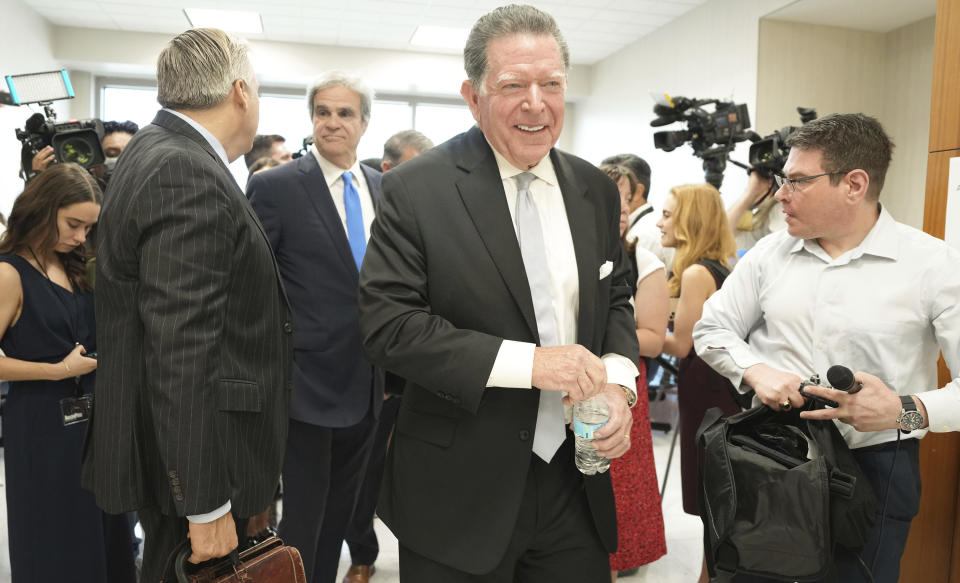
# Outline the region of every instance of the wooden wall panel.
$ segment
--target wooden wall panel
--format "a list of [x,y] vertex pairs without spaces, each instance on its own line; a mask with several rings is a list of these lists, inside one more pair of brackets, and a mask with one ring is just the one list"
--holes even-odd
[[960,0],[939,0],[936,21],[934,60],[934,68],[931,107],[930,152],[960,149],[960,90]]
[[[900,583],[925,583],[929,582],[960,583],[960,444],[960,433],[927,434],[920,444],[920,461],[923,489],[920,512],[913,523],[901,566]],[[950,158],[960,156],[960,0],[939,0],[936,22],[930,125],[930,138],[924,211],[924,231],[939,238],[944,238]],[[951,378],[942,358],[938,366],[941,387]]]
[[[960,485],[960,433],[929,433],[920,441],[920,469],[922,477],[922,494],[920,512],[913,522],[901,565],[900,583],[911,583],[956,582],[960,580],[954,573],[959,573],[960,553],[957,548],[960,544],[960,538],[956,532],[960,524],[957,519],[959,508],[957,492]],[[939,377],[941,387],[951,379],[950,374],[941,357],[939,364]]]

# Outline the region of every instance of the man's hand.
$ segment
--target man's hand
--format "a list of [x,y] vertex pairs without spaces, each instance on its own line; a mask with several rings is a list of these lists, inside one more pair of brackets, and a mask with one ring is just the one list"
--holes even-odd
[[762,403],[774,410],[787,410],[793,407],[802,407],[804,403],[804,398],[799,392],[799,387],[802,380],[799,376],[769,366],[761,363],[750,367],[744,371],[743,380],[746,384],[753,388]]
[[804,388],[805,393],[827,398],[838,403],[838,407],[801,412],[801,418],[817,420],[838,419],[861,432],[870,432],[897,428],[896,421],[902,409],[902,405],[898,395],[891,390],[877,377],[858,370],[854,375],[855,380],[863,384],[862,389],[853,394],[830,388],[810,385]]
[[35,155],[32,160],[32,169],[35,171],[42,171],[46,169],[54,159],[54,149],[50,146],[46,146]]
[[748,208],[752,208],[761,202],[772,186],[773,179],[769,177],[762,177],[759,171],[755,170],[749,173],[747,188],[742,196],[746,200],[750,202]]
[[225,515],[211,522],[199,524],[189,523],[188,537],[191,543],[192,553],[189,558],[189,562],[195,564],[212,559],[225,556],[238,547],[238,541],[235,523],[231,512],[227,512]]
[[610,412],[609,421],[593,433],[595,437],[593,443],[599,454],[608,459],[618,458],[628,451],[630,447],[630,434],[633,418],[622,387],[613,383],[606,383],[600,397],[607,401]]
[[606,369],[601,359],[579,344],[550,347],[536,347],[534,353],[532,376],[532,386],[543,390],[566,391],[568,396],[564,398],[565,405],[588,399],[600,392],[606,383]]

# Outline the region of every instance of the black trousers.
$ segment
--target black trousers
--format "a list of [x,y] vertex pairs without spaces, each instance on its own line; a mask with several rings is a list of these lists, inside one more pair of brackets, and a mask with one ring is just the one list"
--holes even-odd
[[352,563],[356,565],[373,565],[379,554],[379,544],[374,528],[373,520],[383,475],[386,450],[399,408],[401,399],[398,395],[391,395],[383,404],[370,452],[369,459],[354,512],[345,539],[349,547]]
[[[141,525],[144,531],[144,546],[142,568],[140,583],[176,582],[174,567],[176,555],[182,544],[187,540],[188,524],[187,518],[162,514],[156,507],[139,509],[138,513]],[[239,519],[234,516],[240,550],[244,550],[243,544],[246,538],[247,518]]]
[[529,469],[518,519],[505,555],[498,566],[491,573],[474,575],[431,560],[410,550],[399,540],[400,578],[402,583],[568,583],[601,582],[610,580],[609,557],[599,538],[583,487],[583,478],[572,462],[573,437],[568,431],[568,437],[549,465],[533,454]]
[[[878,503],[876,522],[865,547],[858,555],[870,570],[876,583],[895,583],[899,580],[900,562],[906,543],[913,517],[918,513],[921,494],[918,445],[918,439],[906,439],[901,441],[898,453],[896,442],[852,450],[854,456],[874,488]],[[824,583],[866,583],[871,580],[865,575],[857,555],[839,548],[834,558],[835,576],[824,579]],[[732,580],[738,583],[762,583],[769,579],[738,575]],[[888,478],[890,478],[890,491],[887,497]]]
[[334,583],[336,576],[342,544],[356,504],[374,434],[376,421],[370,411],[358,424],[343,428],[327,428],[291,419],[283,468],[283,511],[278,533],[286,544],[296,547],[301,554],[308,583]]

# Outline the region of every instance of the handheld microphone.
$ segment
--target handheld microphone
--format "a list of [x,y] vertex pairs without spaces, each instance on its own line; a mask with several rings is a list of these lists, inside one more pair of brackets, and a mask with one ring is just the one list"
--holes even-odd
[[858,392],[862,387],[862,383],[856,381],[851,370],[845,366],[841,365],[832,365],[827,372],[827,378],[830,384],[833,388],[847,392],[851,394]]

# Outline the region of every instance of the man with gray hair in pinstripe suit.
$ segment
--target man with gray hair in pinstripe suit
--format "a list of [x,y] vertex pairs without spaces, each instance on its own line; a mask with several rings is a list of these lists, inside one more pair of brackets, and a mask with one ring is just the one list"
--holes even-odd
[[158,100],[163,107],[150,125],[136,134],[121,156],[105,197],[100,221],[96,302],[100,355],[96,409],[85,453],[84,482],[106,512],[138,511],[146,534],[142,581],[172,580],[172,556],[189,539],[191,564],[227,555],[242,539],[247,519],[270,504],[278,481],[287,427],[292,352],[290,311],[272,252],[261,224],[226,166],[251,148],[259,119],[258,87],[245,44],[217,29],[192,29],[174,37],[158,58]]

